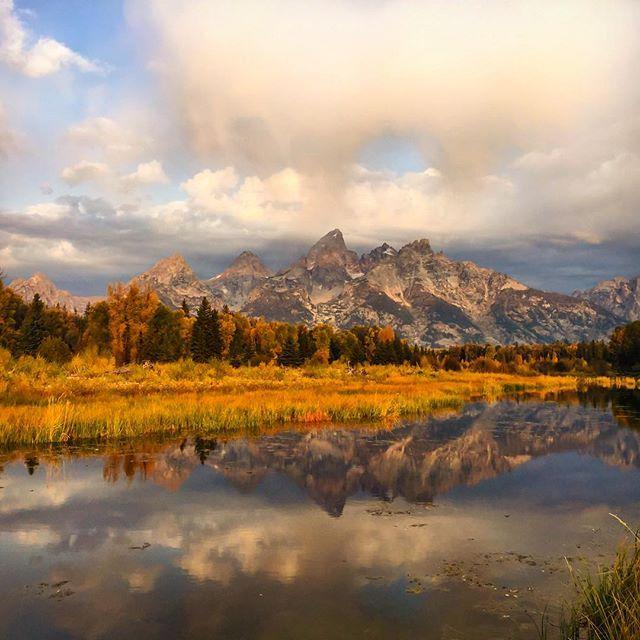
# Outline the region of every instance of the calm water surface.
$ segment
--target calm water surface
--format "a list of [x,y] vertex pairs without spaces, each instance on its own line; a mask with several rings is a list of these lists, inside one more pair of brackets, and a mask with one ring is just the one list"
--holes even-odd
[[546,605],[554,613],[557,603],[571,592],[564,557],[579,565],[607,561],[623,533],[608,512],[615,512],[629,522],[640,525],[640,396],[630,392],[564,397],[555,402],[513,400],[469,405],[463,410],[383,430],[369,427],[290,432],[251,438],[154,442],[84,448],[4,451],[0,457],[0,638],[203,638],[246,639],[409,638],[446,639],[537,638],[534,623]]

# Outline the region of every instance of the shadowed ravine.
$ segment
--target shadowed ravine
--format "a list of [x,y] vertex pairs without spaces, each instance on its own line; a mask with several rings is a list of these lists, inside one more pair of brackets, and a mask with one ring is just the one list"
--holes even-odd
[[0,585],[0,636],[32,638],[207,637],[242,638],[537,638],[535,623],[546,606],[554,617],[563,598],[571,594],[565,558],[579,566],[608,561],[622,533],[609,511],[640,523],[640,403],[638,393],[602,391],[561,396],[554,402],[514,400],[467,404],[463,410],[383,429],[368,426],[280,432],[253,438],[195,439],[7,450],[0,454]]

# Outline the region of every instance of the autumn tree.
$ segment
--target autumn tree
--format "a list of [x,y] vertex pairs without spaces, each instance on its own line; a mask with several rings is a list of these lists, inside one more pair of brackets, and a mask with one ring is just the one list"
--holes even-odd
[[14,293],[12,289],[5,287],[0,276],[0,347],[15,352],[19,335],[19,329],[26,315],[28,307],[18,295]]
[[138,360],[142,341],[148,329],[148,323],[153,316],[159,303],[157,295],[148,289],[141,289],[134,284],[127,286],[120,284],[109,286],[107,302],[109,313],[109,328],[111,340],[111,349],[116,361],[116,366],[121,366]]
[[88,305],[85,311],[85,327],[80,344],[81,348],[93,347],[100,353],[106,353],[110,348],[110,334],[109,307],[107,302],[102,301],[94,305]]
[[628,324],[615,330],[611,338],[609,346],[614,365],[621,370],[628,370],[640,368],[640,321],[636,321]]

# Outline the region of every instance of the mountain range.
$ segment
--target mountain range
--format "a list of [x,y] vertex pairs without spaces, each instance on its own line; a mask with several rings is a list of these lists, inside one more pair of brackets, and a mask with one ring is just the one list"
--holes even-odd
[[[640,277],[628,279],[619,277],[601,283],[592,289],[567,295],[534,289],[506,275],[468,261],[456,261],[439,252],[434,252],[427,239],[416,240],[397,250],[386,243],[361,256],[348,248],[339,228],[324,236],[309,249],[308,253],[289,266],[274,273],[252,252],[244,251],[221,273],[208,279],[199,278],[183,257],[177,254],[159,261],[149,270],[133,278],[132,282],[152,288],[166,305],[177,309],[184,299],[193,311],[205,295],[216,308],[227,305],[234,310],[272,320],[309,324],[330,323],[340,327],[362,324],[391,325],[401,336],[426,345],[439,346],[469,342],[524,342],[579,341],[606,337],[619,324],[640,318]],[[97,298],[78,297],[57,289],[42,273],[28,279],[15,281],[10,285],[28,301],[38,292],[47,304],[58,304],[70,309],[82,309]]]

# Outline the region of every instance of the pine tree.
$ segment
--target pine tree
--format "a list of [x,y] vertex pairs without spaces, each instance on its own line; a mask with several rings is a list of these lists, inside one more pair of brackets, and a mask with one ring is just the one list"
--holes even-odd
[[211,357],[210,347],[207,337],[209,330],[211,319],[211,309],[207,298],[204,296],[196,314],[196,320],[193,326],[192,332],[190,349],[193,360],[197,362],[207,362]]
[[148,329],[144,335],[138,356],[138,361],[166,362],[175,361],[180,357],[182,350],[182,341],[180,321],[181,311],[173,312],[163,305],[159,305],[148,324]]
[[209,357],[220,359],[222,356],[222,347],[223,347],[221,334],[220,319],[218,311],[214,309],[210,312],[209,322],[207,326],[206,338],[207,342],[207,347],[209,351]]
[[18,349],[20,353],[31,355],[36,355],[38,349],[46,336],[45,319],[45,306],[37,292],[33,298],[21,327],[18,342]]
[[187,300],[183,298],[181,305],[181,309],[185,317],[189,317],[190,315],[190,310],[188,305],[186,301]]
[[257,354],[253,337],[250,333],[247,337],[244,347],[244,362],[251,365]]
[[299,353],[302,360],[307,360],[312,357],[316,350],[317,346],[312,333],[306,326],[300,325],[298,328],[298,337]]
[[283,366],[291,367],[300,365],[301,361],[298,347],[297,336],[288,335],[282,346],[282,350],[278,358],[279,363]]
[[331,362],[338,361],[342,355],[342,351],[340,342],[336,335],[331,335],[329,343],[329,361]]
[[239,325],[236,325],[229,348],[229,358],[232,366],[237,367],[242,364],[245,351],[244,341],[242,331]]

